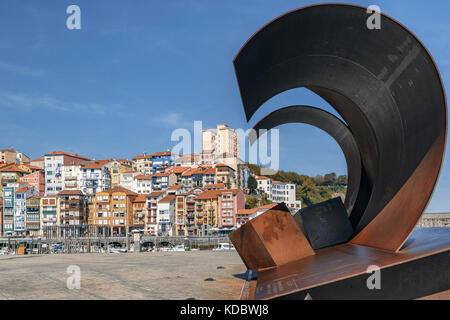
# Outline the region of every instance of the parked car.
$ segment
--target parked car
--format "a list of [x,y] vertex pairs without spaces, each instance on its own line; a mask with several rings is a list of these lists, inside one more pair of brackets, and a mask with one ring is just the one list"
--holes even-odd
[[235,249],[234,246],[229,243],[220,243],[219,242],[218,247],[217,247],[212,250],[217,251],[229,250],[233,250]]
[[162,251],[165,252],[170,251],[174,251],[174,250],[173,246],[169,245],[170,246],[164,246],[158,247],[158,251]]

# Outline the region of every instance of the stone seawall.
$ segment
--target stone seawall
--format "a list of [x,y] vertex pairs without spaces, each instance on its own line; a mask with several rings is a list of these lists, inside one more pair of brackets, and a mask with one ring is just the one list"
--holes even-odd
[[450,227],[450,213],[425,213],[427,214],[422,215],[421,219],[419,220],[418,227]]

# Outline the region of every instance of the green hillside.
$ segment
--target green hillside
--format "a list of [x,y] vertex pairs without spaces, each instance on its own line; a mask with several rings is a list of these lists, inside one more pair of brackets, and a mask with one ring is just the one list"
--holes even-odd
[[[342,175],[338,176],[334,173],[328,173],[323,176],[319,175],[312,177],[294,172],[278,171],[275,175],[267,176],[272,179],[287,183],[294,183],[297,185],[296,192],[297,200],[302,200],[302,207],[306,207],[312,204],[319,203],[338,196],[345,196],[347,185],[347,175]],[[261,166],[250,164],[246,164],[253,175],[259,176],[260,175]]]

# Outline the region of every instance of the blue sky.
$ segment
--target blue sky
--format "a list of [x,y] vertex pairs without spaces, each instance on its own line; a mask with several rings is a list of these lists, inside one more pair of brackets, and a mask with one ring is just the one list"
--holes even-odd
[[[155,152],[171,148],[176,144],[170,141],[171,132],[178,127],[193,130],[193,120],[202,120],[204,128],[214,127],[218,123],[225,123],[234,128],[249,128],[268,113],[280,107],[298,103],[309,104],[333,111],[323,100],[304,89],[297,89],[278,95],[266,103],[253,117],[251,123],[246,123],[232,64],[234,56],[249,37],[268,21],[290,10],[323,1],[259,0],[173,0],[169,1],[59,0],[1,0],[0,8],[0,148],[13,147],[34,159],[55,150],[77,153],[93,158],[130,158],[142,152]],[[430,51],[438,65],[447,91],[450,80],[450,22],[447,16],[450,6],[448,1],[414,1],[343,1],[367,6],[373,4],[379,5],[383,12],[395,18],[414,32]],[[322,174],[333,171],[340,175],[346,173],[346,163],[338,145],[322,131],[306,125],[285,125],[280,128],[280,168],[310,175]],[[450,163],[446,156],[438,187],[427,211],[450,211]],[[67,30],[66,25],[66,8],[73,3],[81,7],[82,30]]]

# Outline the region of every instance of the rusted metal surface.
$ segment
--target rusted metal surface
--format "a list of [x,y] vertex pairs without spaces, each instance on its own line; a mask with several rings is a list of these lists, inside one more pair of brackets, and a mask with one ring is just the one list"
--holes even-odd
[[[400,250],[405,241],[407,240],[420,218],[428,203],[429,199],[423,195],[431,194],[434,188],[435,184],[433,177],[437,175],[440,168],[441,159],[443,151],[442,141],[444,136],[437,140],[416,170],[396,195],[371,223],[354,238],[350,242],[356,244],[396,251]],[[389,238],[382,235],[396,235]]]
[[[447,265],[450,246],[450,230],[419,230],[407,241],[430,199],[441,169],[447,136],[447,109],[445,93],[439,72],[430,54],[419,40],[407,29],[392,18],[381,13],[381,30],[371,30],[366,27],[367,15],[366,8],[343,4],[326,4],[311,6],[292,11],[272,21],[251,37],[233,60],[247,121],[268,100],[281,92],[298,87],[307,88],[326,100],[342,117],[343,122],[313,108],[302,106],[289,107],[272,112],[256,125],[255,129],[269,129],[285,123],[298,122],[308,123],[327,131],[336,139],[346,155],[349,174],[352,178],[346,209],[351,209],[349,219],[354,231],[349,242],[317,250],[315,256],[305,238],[314,223],[297,216],[278,220],[280,216],[274,212],[258,217],[234,232],[231,237],[246,265],[259,270],[254,297],[258,299],[274,298],[351,278],[356,281],[372,265],[390,269],[387,273],[395,283],[398,272],[393,266],[401,265],[406,270],[411,270],[411,260],[422,271],[405,280],[416,293],[407,293],[404,297],[413,297],[417,293],[433,293],[415,285],[416,281],[423,281],[429,263],[431,270],[437,271],[441,262]],[[353,287],[351,281],[330,286],[331,290]],[[444,270],[443,278],[446,286],[450,283],[449,270]],[[339,220],[328,219],[330,230],[338,226]],[[288,223],[295,224],[296,219],[299,226],[294,230],[287,228]],[[433,290],[439,288],[444,290],[438,282],[433,281]],[[345,136],[350,136],[346,143],[342,143]]]
[[400,254],[383,250],[348,243],[332,247],[317,250],[315,255],[269,270],[259,271],[257,284],[254,295],[255,299],[270,299],[321,286],[334,282],[364,274],[368,277],[367,268],[371,265],[375,265],[382,269],[450,251],[450,230],[446,228],[420,228],[413,233]]
[[409,30],[388,16],[381,14],[381,30],[371,30],[366,27],[367,17],[366,8],[341,4],[324,4],[311,6],[292,11],[270,22],[250,38],[235,57],[234,64],[245,113],[248,121],[262,104],[279,93],[293,88],[304,87],[316,93],[324,99],[340,114],[353,136],[361,156],[361,178],[359,191],[350,218],[355,230],[355,237],[352,243],[397,251],[407,239],[424,210],[431,196],[439,175],[444,153],[447,131],[447,114],[446,99],[440,76],[432,57],[423,45]]
[[229,237],[248,270],[255,270],[265,268],[275,267],[277,265],[271,256],[260,237],[253,226],[253,221],[249,221],[231,234]]
[[252,270],[256,270],[275,267],[315,254],[303,233],[297,225],[290,212],[284,204],[280,204],[248,222],[231,234],[230,239],[247,268]]

